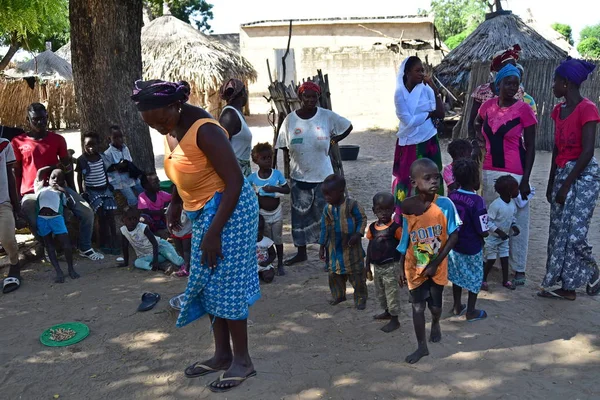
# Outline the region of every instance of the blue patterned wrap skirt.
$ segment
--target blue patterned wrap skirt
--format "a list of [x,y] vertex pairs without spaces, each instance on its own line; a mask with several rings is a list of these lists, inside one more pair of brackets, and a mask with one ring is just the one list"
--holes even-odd
[[217,193],[200,211],[186,212],[192,223],[192,250],[190,274],[182,306],[176,325],[182,327],[208,314],[224,319],[241,320],[248,318],[249,307],[260,298],[260,289],[257,271],[256,247],[259,210],[257,197],[249,183],[245,179],[237,206],[223,229],[221,236],[221,246],[224,259],[218,259],[216,268],[211,269],[205,265],[201,265],[201,243],[218,209],[222,197],[222,193]]

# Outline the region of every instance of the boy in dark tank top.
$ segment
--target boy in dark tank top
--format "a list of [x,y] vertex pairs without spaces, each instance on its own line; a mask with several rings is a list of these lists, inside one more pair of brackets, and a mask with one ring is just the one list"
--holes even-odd
[[394,196],[387,192],[380,192],[373,197],[373,211],[378,220],[369,226],[366,237],[370,240],[367,251],[366,264],[367,276],[369,280],[373,280],[372,266],[375,272],[375,285],[376,295],[384,312],[373,317],[377,320],[390,320],[381,330],[387,333],[394,331],[400,327],[398,316],[400,308],[398,279],[400,266],[398,261],[400,255],[396,250],[402,235],[402,226],[391,219],[394,211]]

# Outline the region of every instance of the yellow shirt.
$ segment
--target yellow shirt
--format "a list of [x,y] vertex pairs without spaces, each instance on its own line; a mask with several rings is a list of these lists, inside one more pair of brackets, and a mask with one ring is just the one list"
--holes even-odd
[[197,136],[199,128],[208,122],[219,126],[226,135],[226,130],[219,125],[214,119],[198,119],[190,128],[176,147],[171,151],[165,136],[165,148],[164,167],[166,175],[174,184],[183,202],[184,209],[188,211],[196,211],[202,209],[206,204],[218,192],[224,192],[225,184],[216,171],[204,153],[197,145]]

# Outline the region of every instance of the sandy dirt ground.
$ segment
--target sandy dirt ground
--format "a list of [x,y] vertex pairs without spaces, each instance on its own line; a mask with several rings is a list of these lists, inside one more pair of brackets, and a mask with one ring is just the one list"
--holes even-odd
[[[186,280],[138,270],[116,268],[115,256],[107,256],[104,262],[75,261],[82,279],[54,285],[52,267],[46,263],[31,264],[23,271],[24,282],[20,291],[0,297],[0,398],[7,399],[332,399],[598,399],[597,379],[600,373],[600,298],[590,298],[581,290],[575,302],[540,299],[535,296],[545,268],[549,208],[543,196],[550,158],[548,153],[538,153],[532,182],[541,194],[533,199],[527,285],[511,292],[501,287],[497,270],[491,277],[491,292],[481,294],[478,305],[489,313],[489,319],[471,324],[450,316],[451,287],[444,292],[443,342],[429,345],[431,355],[415,365],[404,364],[404,357],[416,348],[407,291],[403,293],[401,329],[386,335],[371,317],[380,310],[370,282],[367,310],[356,311],[349,301],[333,307],[328,304],[329,290],[316,247],[310,249],[310,262],[289,268],[286,277],[277,277],[273,284],[262,286],[262,299],[251,309],[249,335],[251,351],[258,375],[227,394],[213,395],[206,387],[217,375],[187,380],[182,372],[190,363],[208,358],[213,350],[209,320],[205,319],[181,329],[175,328],[176,313],[168,307],[168,299],[184,290]],[[395,139],[393,133],[367,129],[369,123],[355,123],[356,130],[345,143],[361,145],[359,160],[344,163],[351,195],[364,205],[372,222],[371,199],[375,192],[389,189]],[[64,348],[46,348],[38,342],[41,332],[56,323],[79,320],[89,326],[92,334],[79,344]],[[141,296],[146,291],[160,292],[162,299],[153,310],[143,313],[135,312]],[[262,118],[251,119],[256,140],[268,140],[273,133]],[[289,221],[289,203],[286,199],[284,231],[287,255],[292,252]],[[600,245],[600,218],[594,217],[590,238],[592,245]],[[160,137],[154,135],[157,157],[162,151]],[[77,134],[67,134],[71,147],[76,148]]]

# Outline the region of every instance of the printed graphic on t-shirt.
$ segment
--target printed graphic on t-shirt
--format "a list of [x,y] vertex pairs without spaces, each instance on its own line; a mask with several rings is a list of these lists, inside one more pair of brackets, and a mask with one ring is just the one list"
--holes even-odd
[[440,237],[443,230],[442,226],[438,224],[434,226],[430,226],[426,228],[420,228],[415,231],[410,231],[410,237],[416,262],[416,268],[425,268],[438,255],[442,245]]
[[482,232],[486,232],[489,231],[488,222],[488,214],[484,214],[479,216],[479,220]]

